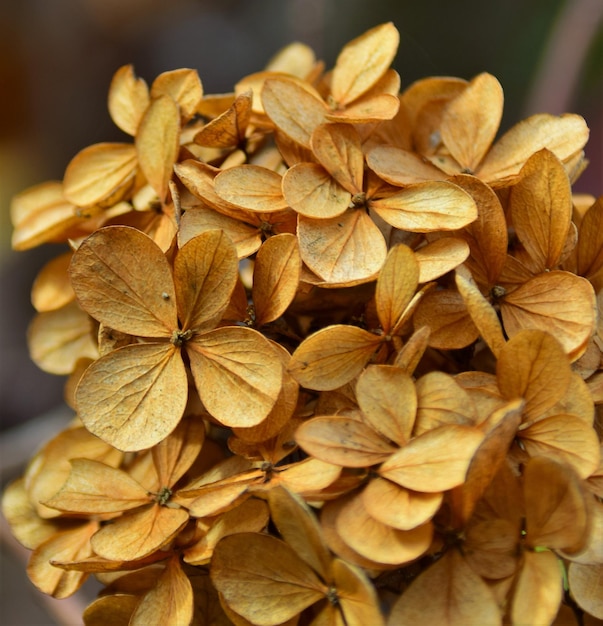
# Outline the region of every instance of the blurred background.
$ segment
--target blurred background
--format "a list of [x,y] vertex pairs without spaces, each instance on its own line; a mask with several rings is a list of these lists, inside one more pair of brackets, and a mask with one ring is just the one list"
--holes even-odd
[[[228,92],[246,74],[259,71],[279,48],[295,40],[307,43],[331,68],[342,45],[371,27],[392,20],[402,36],[394,66],[401,75],[403,88],[426,75],[450,75],[468,79],[485,70],[499,78],[505,92],[505,110],[501,131],[534,112],[575,112],[584,116],[592,132],[586,152],[590,165],[574,189],[597,196],[603,194],[603,0],[421,0],[151,0],[22,0],[0,2],[0,473],[3,485],[21,471],[23,461],[69,417],[62,404],[63,379],[40,372],[29,360],[25,332],[34,312],[28,300],[32,281],[45,261],[59,254],[57,245],[19,253],[11,251],[9,207],[12,195],[38,182],[61,178],[68,161],[85,146],[102,141],[122,141],[126,137],[112,124],[105,104],[111,76],[122,65],[133,62],[136,73],[149,83],[162,71],[184,67],[198,69],[206,93]],[[4,545],[1,557],[0,582],[0,624],[78,624],[80,607],[77,602],[54,605],[36,599],[25,578],[23,560],[27,555],[7,552]],[[24,599],[13,585],[23,587],[29,595]]]

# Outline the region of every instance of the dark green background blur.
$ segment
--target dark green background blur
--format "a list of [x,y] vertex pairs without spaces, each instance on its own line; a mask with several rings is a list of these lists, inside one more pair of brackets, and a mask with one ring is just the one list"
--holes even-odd
[[[206,93],[228,92],[243,75],[260,70],[277,50],[293,40],[307,42],[331,68],[340,47],[372,26],[391,19],[401,32],[401,44],[394,65],[401,75],[403,88],[418,78],[433,75],[452,75],[468,79],[485,70],[497,76],[506,94],[502,131],[534,112],[575,112],[584,116],[591,129],[591,139],[586,151],[591,163],[575,190],[603,195],[603,31],[601,25],[603,0],[159,0],[0,0],[0,429],[11,427],[61,406],[63,379],[40,372],[28,359],[25,331],[33,313],[28,297],[32,281],[44,261],[58,254],[56,245],[21,253],[10,251],[9,201],[12,194],[43,180],[61,178],[68,161],[82,148],[95,142],[124,140],[125,136],[113,126],[106,108],[107,91],[114,71],[123,64],[134,63],[136,72],[150,83],[159,72],[186,66],[199,70]],[[23,609],[11,614],[5,604],[0,624],[41,624]],[[6,573],[1,580],[3,606],[6,598]],[[1,458],[2,483],[8,478]]]

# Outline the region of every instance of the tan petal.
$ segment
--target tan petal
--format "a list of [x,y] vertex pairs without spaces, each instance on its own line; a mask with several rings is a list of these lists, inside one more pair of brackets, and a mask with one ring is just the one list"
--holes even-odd
[[515,527],[507,519],[489,519],[470,525],[466,532],[466,538],[463,544],[463,554],[467,562],[474,571],[484,578],[499,580],[513,575],[518,566],[519,554],[518,544],[519,536]]
[[590,278],[597,274],[603,267],[603,198],[599,198],[586,212],[579,226],[579,235],[576,252],[577,274]]
[[310,389],[325,390],[335,389],[352,380],[363,368],[382,342],[381,337],[357,327],[340,325],[336,325],[321,329],[303,341],[292,355],[288,370],[301,385]]
[[66,252],[56,257],[47,263],[38,274],[32,286],[31,297],[32,303],[34,307],[38,312],[49,311],[58,309],[74,299],[74,293],[70,283],[67,271],[72,256],[72,252]]
[[524,398],[526,402],[524,413],[527,420],[538,419],[547,410],[562,398],[570,383],[571,373],[568,360],[560,344],[552,335],[540,330],[523,330],[510,340],[499,353],[497,365],[497,379],[502,396],[507,399]]
[[406,89],[402,95],[402,102],[408,112],[409,121],[412,126],[416,126],[417,122],[417,118],[427,104],[434,101],[447,101],[452,99],[461,93],[468,86],[468,81],[459,78],[451,77],[443,77],[437,76],[420,79],[414,82]]
[[58,182],[50,181],[29,188],[14,196],[11,201],[10,210],[11,218],[14,228],[11,238],[11,244],[14,250],[25,250],[56,239],[65,240],[71,228],[86,221],[86,217],[78,215],[75,206],[64,198],[63,185]]
[[72,285],[82,307],[93,317],[111,328],[129,334],[148,337],[169,337],[177,327],[176,300],[171,271],[163,252],[150,238],[134,228],[119,226],[112,226],[98,230],[85,240],[74,254],[70,268]]
[[255,310],[255,322],[258,327],[273,321],[280,317],[286,310],[293,300],[297,292],[301,270],[301,260],[297,239],[293,234],[284,233],[269,238],[259,250],[255,261],[252,294]]
[[484,438],[484,434],[475,428],[457,425],[444,425],[413,439],[382,464],[378,471],[379,475],[409,489],[429,493],[433,493],[450,489],[460,484],[464,481],[473,455]]
[[356,130],[348,124],[324,124],[317,127],[312,134],[311,141],[311,147],[314,154],[320,163],[341,186],[353,195],[362,192],[364,161],[360,136]]
[[603,619],[603,601],[600,591],[603,586],[603,564],[590,565],[575,563],[571,563],[568,570],[569,582],[572,596],[580,607],[587,613],[600,620]]
[[482,73],[475,77],[469,84],[466,89],[447,105],[441,123],[440,131],[443,142],[461,167],[473,173],[481,162],[491,145],[497,133],[503,110],[503,92],[499,81],[489,73]]
[[132,626],[147,626],[152,623],[171,624],[190,624],[193,617],[193,590],[189,578],[182,570],[178,557],[169,560],[164,572],[160,575],[155,586],[145,595],[137,606],[128,624]]
[[436,182],[417,183],[382,199],[371,200],[371,206],[381,218],[396,228],[413,232],[429,232],[441,230],[451,230],[462,228],[476,219],[477,215],[477,209],[474,201],[470,195],[452,183],[434,181]]
[[214,327],[217,319],[223,313],[227,306],[238,276],[238,261],[236,251],[228,237],[222,230],[212,230],[198,235],[182,246],[176,256],[174,264],[174,283],[177,294],[178,313],[183,329],[199,331]]
[[512,189],[510,199],[510,214],[515,232],[531,258],[536,263],[539,270],[552,269],[557,265],[562,254],[569,232],[572,215],[572,206],[570,182],[561,162],[549,150],[541,150],[527,160],[520,173],[520,180]]
[[405,445],[410,439],[415,420],[417,405],[417,396],[414,383],[410,376],[399,368],[385,365],[371,365],[359,376],[356,388],[357,401],[363,413],[363,418],[373,429],[384,437],[400,446]]
[[139,450],[151,447],[163,439],[173,430],[183,414],[187,399],[188,385],[186,373],[179,349],[170,343],[152,344],[130,344],[98,359],[87,369],[76,390],[76,399],[79,415],[88,430],[120,450]]
[[472,320],[462,297],[457,291],[449,289],[431,291],[424,296],[413,316],[413,321],[415,328],[428,327],[430,332],[428,342],[430,346],[446,350],[462,348],[474,342],[479,336],[479,331]]
[[482,179],[489,183],[517,175],[523,165],[531,155],[543,148],[547,148],[559,159],[564,162],[580,151],[584,146],[588,138],[589,130],[583,118],[574,114],[565,114],[558,117],[547,114],[537,114],[526,119],[517,124],[508,131],[503,136],[490,151],[476,174]]
[[400,325],[402,318],[418,287],[420,270],[419,262],[412,250],[403,244],[391,248],[383,265],[377,281],[375,296],[378,317],[385,334],[393,333]]
[[58,493],[44,504],[63,511],[69,511],[79,513],[110,513],[128,510],[149,503],[150,499],[147,490],[122,470],[114,468],[97,461],[81,458],[71,460],[71,471],[67,480]]
[[417,409],[416,420],[413,433],[417,436],[439,426],[448,424],[473,425],[477,420],[476,410],[469,395],[451,376],[439,371],[432,371],[419,378],[416,383]]
[[432,542],[433,528],[430,522],[407,531],[399,530],[378,521],[369,514],[359,494],[353,498],[340,510],[336,520],[336,528],[342,540],[361,556],[385,565],[406,563],[414,560],[426,552]]
[[98,143],[83,149],[69,162],[64,175],[64,195],[66,199],[76,205],[84,207],[104,202],[115,204],[125,193],[133,182],[137,166],[137,153],[135,148],[132,144],[118,143]]
[[131,594],[113,594],[111,595],[99,597],[87,606],[82,615],[84,623],[88,626],[103,626],[108,623],[117,625],[122,624],[128,624],[131,616],[140,600],[139,596]]
[[[375,95],[364,95],[357,99],[350,105],[346,105],[345,109],[337,109],[331,113],[325,114],[328,121],[335,122],[343,122],[349,124],[366,124],[372,122],[378,122],[390,120],[395,116],[399,109],[399,101],[397,97],[388,93],[382,93]],[[372,88],[369,93],[373,92]]]
[[34,318],[29,326],[27,336],[30,357],[39,368],[52,374],[68,374],[73,371],[79,359],[93,359],[98,357],[98,347],[93,335],[93,329],[90,317],[75,303],[71,302],[56,310],[40,313]]
[[600,448],[599,439],[594,428],[578,416],[569,414],[561,414],[538,420],[518,433],[522,443],[530,456],[542,456],[565,463],[572,467],[581,479],[587,478],[598,468],[600,460]]
[[249,90],[238,95],[232,105],[208,123],[195,135],[194,139],[195,143],[206,146],[224,148],[228,148],[238,146],[245,136],[245,132],[251,118],[252,92]]
[[352,102],[371,88],[383,75],[393,60],[396,53],[399,41],[399,34],[393,23],[389,22],[375,27],[367,31],[360,36],[346,44],[337,58],[332,77],[331,92],[333,99],[341,106]]
[[225,425],[235,427],[248,427],[260,423],[271,411],[280,393],[282,378],[282,366],[280,360],[275,357],[273,349],[269,342],[258,332],[249,328],[237,327],[224,327],[206,333],[185,344],[190,361],[190,365],[197,389],[203,403],[212,416]]
[[395,603],[388,621],[388,626],[394,626],[398,624],[412,624],[418,626],[425,626],[436,624],[443,626],[478,625],[501,626],[502,618],[494,596],[482,578],[472,570],[458,551],[452,549],[445,553],[443,557],[421,573]]
[[407,373],[407,374],[412,375],[426,351],[428,345],[430,330],[428,326],[420,326],[410,337],[404,344],[397,354],[393,364]]
[[142,117],[150,101],[148,86],[144,80],[135,76],[133,65],[123,65],[114,75],[111,82],[108,99],[108,108],[113,122],[122,130],[131,136],[135,135]]
[[430,520],[439,509],[444,496],[441,492],[431,493],[423,493],[409,490],[382,478],[377,477],[370,480],[362,492],[363,504],[371,516],[382,523],[400,530],[410,530]]
[[180,247],[184,245],[193,238],[204,232],[211,230],[223,230],[235,246],[239,259],[249,257],[259,249],[262,241],[260,230],[254,226],[205,207],[187,210],[182,218],[178,235]]
[[466,264],[477,281],[485,286],[493,286],[501,273],[507,256],[508,239],[506,219],[500,200],[492,189],[476,177],[467,175],[456,175],[450,181],[467,191],[474,199],[478,208],[478,215],[476,220],[464,228],[459,234],[466,239],[470,248],[470,257]]
[[[285,467],[282,471],[274,472],[268,487],[269,492],[273,490],[275,486],[281,485],[291,492],[310,500],[321,497],[321,491],[325,490],[338,480],[341,473],[341,467],[315,458],[307,458]],[[252,488],[252,492],[256,489]]]
[[181,115],[184,121],[188,120],[194,115],[203,96],[203,88],[196,70],[185,68],[162,72],[153,82],[151,88],[151,96],[154,100],[164,95],[170,96],[178,106]]
[[123,459],[123,454],[90,433],[82,426],[66,429],[47,442],[28,466],[24,476],[30,500],[38,515],[44,518],[57,517],[58,511],[48,508],[41,504],[56,494],[67,479],[71,471],[70,459],[77,458],[83,458],[100,461],[113,467],[118,467]]
[[482,423],[487,432],[484,439],[476,451],[469,466],[464,483],[456,489],[452,496],[456,510],[463,524],[467,523],[480,499],[505,461],[509,449],[516,435],[521,419],[521,412],[523,408],[523,401],[517,400],[508,403],[497,409]]
[[535,548],[541,546],[553,549],[562,549],[569,553],[578,551],[584,546],[587,539],[588,516],[585,498],[577,476],[568,465],[562,464],[543,456],[530,458],[525,470],[524,486],[526,526],[526,541],[529,546]]
[[[256,533],[240,533],[223,538],[217,545],[212,559],[211,574],[212,582],[231,609],[251,622],[263,626],[276,626],[293,617],[325,596],[328,589],[312,569],[297,554],[287,543],[273,537]],[[257,602],[257,598],[262,598],[262,603]]]
[[362,570],[340,559],[333,559],[332,569],[334,582],[338,600],[346,624],[370,624],[374,626],[384,626],[384,621],[375,587]]
[[197,457],[205,440],[205,426],[202,420],[193,417],[181,421],[174,431],[165,439],[153,447],[151,451],[158,478],[159,487],[171,487],[185,474]]
[[378,145],[370,150],[367,155],[367,164],[377,175],[393,185],[402,186],[429,181],[440,180],[444,178],[442,171],[422,159],[415,153],[394,146],[384,145]]
[[173,166],[177,159],[179,148],[180,124],[180,115],[177,103],[168,94],[152,100],[141,121],[136,136],[135,142],[139,165],[148,182],[153,188],[162,202],[168,193],[168,183],[173,173]]
[[261,101],[266,113],[279,130],[298,143],[309,148],[312,133],[317,126],[325,122],[326,106],[316,91],[306,83],[294,79],[290,77],[279,77],[266,80],[261,91]]
[[548,330],[556,335],[573,361],[581,357],[588,347],[590,338],[595,330],[598,316],[596,297],[591,282],[568,272],[554,271],[538,275],[521,288],[516,289],[507,296],[502,304],[511,304],[512,306],[500,306],[509,335],[516,332],[519,325],[541,328],[546,324]]
[[248,210],[266,213],[284,210],[288,205],[281,188],[281,175],[269,169],[255,165],[246,164],[225,170],[218,174],[214,180],[215,190],[218,195],[229,203]]
[[475,282],[470,272],[462,266],[456,268],[455,277],[455,283],[473,323],[492,352],[497,358],[505,343],[505,339],[499,318],[497,313],[488,300],[482,295]]
[[386,257],[387,250],[384,238],[377,226],[364,210],[350,210],[340,216],[326,220],[299,218],[298,237],[302,259],[310,269],[328,283],[354,283],[371,280],[381,268]]
[[110,560],[121,560],[128,561],[140,559],[159,549],[170,542],[173,538],[189,520],[189,515],[187,511],[181,508],[170,508],[155,504],[123,515],[112,523],[104,526],[92,537],[91,542],[94,552],[99,555]]
[[394,452],[395,448],[368,426],[359,420],[345,417],[317,417],[305,422],[297,429],[295,437],[298,444],[308,453],[317,458],[342,467],[357,467],[362,468],[380,463],[386,459]]
[[2,496],[2,513],[9,525],[11,532],[18,542],[30,550],[34,549],[57,533],[68,528],[65,524],[65,520],[58,520],[54,521],[41,518],[38,514],[25,487],[24,478],[18,478],[4,488]]
[[27,568],[27,573],[32,583],[43,592],[56,598],[64,598],[71,595],[80,588],[87,578],[88,574],[76,571],[65,571],[50,564],[51,559],[60,560],[74,560],[91,555],[90,538],[98,528],[98,522],[87,522],[69,530],[54,535],[35,549],[30,558]]
[[471,250],[468,245],[464,240],[454,237],[442,237],[416,250],[415,255],[419,263],[420,272],[419,277],[419,283],[426,283],[436,279],[453,270],[467,259]]
[[320,520],[323,535],[331,551],[341,558],[345,559],[347,563],[362,567],[366,570],[373,570],[378,571],[396,568],[396,565],[389,565],[381,564],[362,556],[355,551],[346,543],[341,538],[336,528],[336,520],[340,511],[350,499],[350,496],[344,496],[325,502],[320,512]]
[[313,163],[299,163],[289,168],[283,178],[283,191],[286,202],[298,213],[307,217],[321,219],[321,220],[334,217],[343,214],[351,203],[351,193],[339,185],[321,165]]
[[[284,369],[283,374],[283,380],[278,398],[273,408],[267,417],[258,425],[246,428],[232,427],[233,434],[247,442],[263,442],[279,433],[284,426],[288,423],[296,408],[299,394],[299,385],[291,375]],[[279,344],[271,343],[272,347],[277,350],[277,357],[285,369],[289,362],[290,355],[286,349]]]
[[331,555],[322,537],[319,523],[307,504],[298,496],[285,489],[278,487],[271,490],[268,495],[268,501],[271,517],[279,533],[283,539],[324,581],[328,580],[330,573]]
[[531,623],[547,624],[552,622],[559,609],[563,593],[563,589],[558,560],[554,553],[548,552],[524,552],[522,565],[516,579],[511,608],[511,618],[514,624]]
[[245,532],[261,532],[268,524],[270,517],[267,503],[256,498],[250,498],[231,510],[226,512],[219,516],[199,542],[188,548],[184,552],[184,561],[193,565],[201,565],[210,561],[214,548],[222,537]]

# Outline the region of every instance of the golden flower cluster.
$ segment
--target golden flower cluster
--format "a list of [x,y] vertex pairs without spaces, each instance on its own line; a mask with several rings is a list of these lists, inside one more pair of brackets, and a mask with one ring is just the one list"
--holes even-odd
[[87,146],[68,164],[63,181],[43,183],[16,196],[12,204],[13,246],[20,251],[47,242],[67,242],[70,250],[41,269],[31,292],[37,314],[28,333],[32,359],[45,371],[68,376],[65,399],[75,413],[72,424],[45,445],[3,496],[3,510],[16,537],[32,551],[27,574],[38,588],[59,598],[73,594],[91,573],[106,586],[84,613],[85,625],[213,624],[430,625],[562,624],[603,619],[603,478],[600,437],[603,396],[603,198],[572,196],[571,185],[583,170],[588,128],[580,115],[534,115],[497,138],[504,97],[498,80],[485,72],[469,81],[441,76],[419,80],[401,92],[399,75],[390,67],[399,45],[397,28],[386,22],[346,44],[328,72],[308,47],[295,43],[279,53],[263,71],[244,77],[228,95],[205,95],[197,72],[188,68],[163,73],[149,86],[128,65],[115,72],[107,101],[113,121],[132,140]]

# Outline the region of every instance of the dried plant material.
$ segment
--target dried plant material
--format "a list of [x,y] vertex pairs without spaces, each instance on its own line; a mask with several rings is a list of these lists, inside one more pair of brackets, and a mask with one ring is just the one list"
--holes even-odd
[[462,227],[474,221],[478,215],[475,203],[469,195],[457,186],[447,182],[435,182],[417,183],[409,186],[382,199],[375,200],[370,204],[380,217],[396,228],[413,232],[430,232],[440,230],[454,230]]
[[117,70],[109,88],[108,113],[130,143],[96,143],[74,155],[61,181],[43,183],[15,196],[11,205],[14,249],[25,250],[50,241],[70,246],[41,270],[31,292],[36,314],[27,334],[32,358],[43,370],[68,376],[64,398],[77,414],[70,425],[38,450],[23,475],[5,489],[1,507],[15,537],[32,552],[27,574],[39,589],[58,598],[72,594],[91,573],[105,586],[83,615],[86,624],[376,625],[566,624],[573,613],[587,624],[603,618],[600,599],[602,507],[603,279],[602,198],[572,194],[572,186],[587,165],[583,154],[589,130],[580,115],[534,115],[496,139],[504,109],[502,85],[485,72],[469,80],[428,76],[403,89],[393,64],[400,36],[392,23],[382,23],[344,45],[330,68],[305,44],[293,43],[224,94],[205,94],[197,71],[185,68],[163,72],[147,85],[128,64]]
[[70,161],[65,172],[64,181],[64,196],[70,202],[78,206],[86,207],[101,203],[113,204],[127,193],[129,187],[133,182],[137,166],[136,148],[132,144],[118,143],[100,143],[83,149]]
[[133,626],[142,626],[158,619],[161,623],[186,624],[191,622],[193,615],[193,590],[189,579],[183,571],[177,558],[172,558],[159,578],[156,585],[145,595],[137,606],[129,622]]
[[195,143],[206,146],[221,148],[225,148],[238,146],[244,139],[246,131],[251,119],[252,95],[251,89],[238,95],[230,106],[209,122],[194,136]]
[[502,624],[502,619],[494,596],[486,584],[470,567],[459,552],[451,549],[438,561],[423,572],[411,585],[395,604],[390,615],[388,623],[392,626],[396,624],[411,623],[419,625],[438,624],[453,626],[464,624]]
[[551,623],[558,611],[563,592],[557,557],[551,552],[526,552],[516,583],[511,610],[511,617],[514,623]]
[[136,136],[136,151],[140,168],[149,183],[161,201],[165,199],[168,189],[168,183],[171,178],[179,148],[180,114],[177,104],[172,98],[166,95],[158,97],[152,100],[141,121]]
[[[224,170],[214,180],[215,191],[221,198],[232,204],[244,209],[252,211],[259,211],[266,213],[283,210],[288,207],[281,190],[281,176],[268,169],[253,165],[241,165],[241,166]],[[237,190],[245,190],[244,194]]]
[[587,512],[585,499],[576,476],[567,465],[563,465],[547,458],[539,456],[531,459],[526,468],[524,489],[526,512],[526,538],[528,545],[532,547],[545,546],[552,549],[563,550],[570,553],[579,551],[585,543],[587,530]]
[[26,250],[41,244],[58,240],[63,241],[67,239],[65,233],[87,221],[85,216],[76,214],[74,205],[65,199],[63,191],[63,183],[51,181],[31,187],[12,198],[11,205],[11,217],[14,228],[11,239],[13,250]]
[[132,136],[136,134],[139,124],[150,101],[149,89],[144,80],[135,76],[133,65],[123,65],[114,75],[110,86],[108,100],[108,108],[113,121],[123,131]]
[[67,252],[49,261],[38,274],[32,286],[31,295],[32,304],[37,311],[41,312],[55,310],[72,301],[75,296],[68,277],[67,271],[71,258],[71,252]]
[[[72,279],[81,303],[88,312],[109,326],[125,333],[164,340],[159,342],[131,344],[103,356],[86,371],[76,391],[76,400],[83,420],[91,431],[110,441],[120,449],[145,448],[159,442],[172,431],[182,416],[187,401],[188,383],[186,369],[181,357],[183,343],[190,360],[191,371],[206,408],[219,419],[225,419],[233,426],[252,426],[262,421],[272,409],[280,391],[282,368],[273,358],[273,350],[265,339],[252,330],[244,328],[224,328],[212,330],[226,306],[236,280],[236,252],[220,231],[210,231],[199,235],[182,248],[176,258],[173,273],[162,251],[147,237],[133,229],[114,227],[102,231],[87,240],[78,250],[72,263]],[[139,266],[138,277],[131,275],[137,259],[147,252],[154,257],[157,265],[154,280],[149,278]],[[125,309],[105,317],[103,303],[119,300],[121,292]],[[241,413],[234,417],[229,407],[233,397],[239,397]],[[80,278],[91,265],[99,268],[91,282]],[[106,380],[106,372],[117,365],[121,377]],[[141,445],[134,442],[143,429],[146,435]],[[112,248],[116,255],[106,262],[102,260]],[[137,320],[132,326],[127,321],[133,314]],[[164,389],[171,389],[170,396],[164,396]],[[185,327],[179,328],[178,317]]]
[[[513,188],[510,201],[511,217],[517,236],[536,265],[543,270],[554,268],[560,260],[569,232],[572,212],[571,205],[571,193],[569,179],[560,161],[549,150],[542,150],[531,157],[521,170],[519,182]],[[535,217],[533,209],[535,197],[540,204],[540,208]]]
[[333,74],[331,89],[331,94],[336,105],[332,108],[342,107],[352,102],[367,92],[382,76],[392,61],[399,43],[399,35],[392,23],[386,23],[368,31],[356,39],[348,43],[342,50],[337,59]]
[[540,417],[557,402],[562,398],[570,383],[571,372],[568,360],[559,342],[550,334],[537,330],[523,330],[508,342],[500,352],[497,363],[497,379],[502,396],[507,399],[523,398],[526,402],[524,410],[525,420],[531,421]]
[[283,314],[294,299],[298,286],[301,269],[301,259],[296,238],[290,234],[283,233],[270,238],[261,248],[257,255],[254,270],[252,293],[255,311],[255,325],[261,326],[277,319]]
[[65,571],[50,564],[50,560],[74,560],[84,558],[91,554],[90,537],[98,530],[98,523],[92,521],[79,525],[75,528],[57,533],[36,547],[31,556],[27,568],[28,576],[34,585],[43,592],[56,598],[64,598],[73,594],[86,581],[88,574],[76,571]]
[[558,117],[546,114],[536,114],[517,124],[503,135],[491,149],[486,159],[480,168],[479,176],[488,183],[497,179],[502,180],[517,175],[523,165],[531,155],[544,148],[549,150],[564,163],[581,151],[588,138],[589,131],[583,118],[573,114],[566,114]]
[[494,139],[502,116],[503,106],[503,95],[502,88],[496,78],[489,74],[483,73],[474,78],[462,92],[448,104],[443,115],[440,130],[442,140],[452,155],[464,170],[470,172],[475,172],[482,161]]
[[85,626],[101,626],[109,621],[115,624],[127,623],[139,601],[139,597],[132,594],[112,594],[114,595],[100,597],[90,604],[85,610],[82,616]]
[[599,564],[595,565],[588,565],[576,563],[571,563],[568,572],[569,582],[572,594],[579,606],[592,616],[600,620],[603,619],[603,603],[601,599],[600,589],[603,582],[603,565]]
[[[553,333],[573,360],[581,356],[592,333],[596,317],[596,305],[595,296],[592,286],[587,280],[568,272],[555,270],[550,272],[539,274],[504,297],[501,307],[504,326],[509,335],[513,336],[524,328],[534,328]],[[559,293],[566,294],[564,298],[559,300]],[[567,294],[572,294],[570,299]]]
[[78,360],[87,358],[94,359],[98,357],[98,350],[92,333],[93,329],[90,318],[72,301],[59,309],[40,313],[34,318],[28,329],[28,344],[31,358],[42,370],[56,374],[68,374],[73,370]]
[[428,344],[434,348],[451,349],[459,349],[471,344],[479,337],[479,330],[469,313],[465,300],[459,292],[447,289],[434,292],[427,293],[420,303],[412,320],[417,327],[427,327],[429,331]]
[[177,104],[183,121],[189,120],[195,113],[203,95],[203,88],[196,70],[182,68],[180,69],[164,72],[155,79],[152,84],[150,94],[152,99],[158,99],[162,96],[168,96]]
[[281,78],[275,77],[267,79],[261,91],[261,100],[264,110],[278,129],[295,142],[309,148],[311,135],[315,128],[326,121],[326,108],[320,96],[312,86],[291,78]]
[[[447,490],[463,482],[472,456],[483,439],[483,435],[478,430],[463,426],[447,425],[430,431],[412,440],[381,465],[379,471],[379,475],[404,487],[418,491],[429,493]],[[457,446],[451,447],[451,441],[457,442]]]

